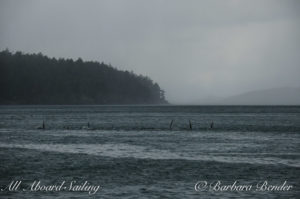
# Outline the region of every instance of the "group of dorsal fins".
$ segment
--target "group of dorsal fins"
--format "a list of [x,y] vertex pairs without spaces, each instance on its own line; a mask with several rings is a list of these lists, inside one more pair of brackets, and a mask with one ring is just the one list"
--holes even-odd
[[[45,130],[46,128],[44,119],[42,125],[43,126],[41,126],[36,129],[40,129]],[[91,130],[90,123],[88,122],[86,127],[83,127],[83,129]],[[173,118],[170,123],[169,128],[171,130],[173,129],[173,125],[174,121]],[[193,126],[191,120],[189,120],[189,129],[192,130],[193,130]],[[213,120],[210,124],[210,125],[211,130],[214,126],[214,124]],[[70,128],[68,127],[64,128],[66,127],[63,128],[68,129]]]

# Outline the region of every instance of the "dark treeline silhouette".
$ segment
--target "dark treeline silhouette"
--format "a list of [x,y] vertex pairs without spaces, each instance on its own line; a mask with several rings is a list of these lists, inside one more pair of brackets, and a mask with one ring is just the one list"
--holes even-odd
[[49,58],[41,54],[24,54],[21,52],[12,53],[7,50],[0,52],[0,104],[160,104],[167,103],[164,96],[164,91],[160,89],[159,85],[147,77],[141,75],[137,75],[132,72],[118,70],[107,64],[89,61],[84,63],[80,58],[75,61],[71,59],[61,59]]

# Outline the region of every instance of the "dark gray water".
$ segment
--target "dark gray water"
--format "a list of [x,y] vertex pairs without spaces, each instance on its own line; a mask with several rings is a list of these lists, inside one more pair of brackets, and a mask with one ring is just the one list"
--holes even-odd
[[[164,198],[294,198],[299,197],[300,155],[300,107],[288,107],[206,106],[0,106],[0,185],[2,189],[0,197],[7,198]],[[279,185],[285,183],[294,187],[288,191],[257,191],[253,188],[249,191],[219,191],[213,190],[195,191],[195,184],[199,181],[206,181],[211,184],[219,181],[224,185],[231,185],[235,181],[242,185],[255,185],[266,181],[271,185]],[[35,179],[46,185],[58,184],[64,180],[67,184],[74,180],[82,184],[86,181],[92,185],[100,185],[100,190],[90,196],[88,192],[62,191],[31,191],[29,187]],[[6,187],[13,181],[22,181],[21,190],[9,191]],[[46,130],[39,129],[44,119]],[[215,124],[211,130],[210,126],[212,120]],[[170,121],[174,120],[171,131]],[[189,119],[192,125],[192,131],[189,125]]]

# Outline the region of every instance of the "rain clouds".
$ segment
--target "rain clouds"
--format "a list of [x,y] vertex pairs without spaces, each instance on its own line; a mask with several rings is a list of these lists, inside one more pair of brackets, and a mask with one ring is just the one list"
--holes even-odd
[[254,90],[282,87],[300,87],[300,81],[300,1],[254,0],[241,1],[233,0],[224,1],[218,0],[209,0],[205,1],[191,0],[114,0],[87,0],[83,1],[75,0],[58,1],[32,0],[27,1],[9,0],[2,0],[0,4],[0,50],[7,48],[12,51],[18,50],[29,53],[36,53],[41,52],[51,57],[76,58],[80,57],[84,60],[92,60],[109,63],[122,70],[131,70],[138,74],[147,75],[159,84],[166,92],[166,96],[169,101],[175,103],[193,103],[200,99],[224,97]]

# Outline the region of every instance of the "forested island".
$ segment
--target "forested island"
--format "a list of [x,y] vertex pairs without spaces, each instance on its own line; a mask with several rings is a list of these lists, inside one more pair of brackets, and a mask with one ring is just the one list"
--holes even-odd
[[7,50],[0,52],[0,104],[163,104],[167,103],[163,91],[159,85],[146,76],[141,75],[137,75],[132,72],[119,70],[107,64],[91,61],[84,61],[79,58],[77,60],[57,58],[50,58],[42,54],[25,54],[21,52],[13,53]]

